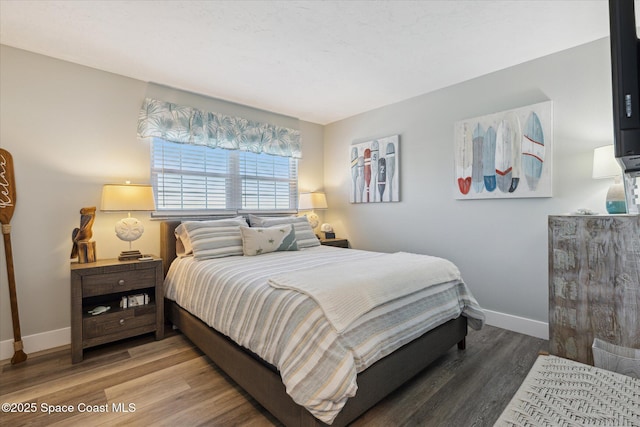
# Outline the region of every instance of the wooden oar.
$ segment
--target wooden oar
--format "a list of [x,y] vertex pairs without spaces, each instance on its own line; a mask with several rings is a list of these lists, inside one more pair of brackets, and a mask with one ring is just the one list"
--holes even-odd
[[14,354],[11,360],[12,365],[25,361],[28,355],[23,351],[23,345],[21,337],[16,289],[10,233],[11,228],[10,223],[15,208],[16,198],[15,182],[13,170],[13,160],[11,154],[5,150],[0,148],[0,221],[2,229],[5,251],[12,318],[14,339]]

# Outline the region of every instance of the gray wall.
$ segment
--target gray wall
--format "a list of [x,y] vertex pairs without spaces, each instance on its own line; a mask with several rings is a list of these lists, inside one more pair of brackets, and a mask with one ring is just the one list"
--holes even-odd
[[[150,86],[144,82],[5,46],[0,46],[0,146],[14,155],[17,201],[11,232],[21,327],[26,353],[69,342],[70,308],[69,270],[72,229],[79,226],[81,207],[100,206],[102,184],[129,181],[136,183],[149,183],[149,145],[136,137],[138,111]],[[310,189],[322,187],[323,126],[300,121],[305,160],[300,163],[300,182]],[[114,224],[123,214],[98,212],[93,228],[98,258],[113,258],[129,246],[117,238],[113,230]],[[0,359],[11,356],[13,338],[3,244],[0,247]],[[159,222],[149,220],[149,214],[136,214],[145,226],[144,235],[133,244],[144,253],[159,253]]]
[[[591,179],[593,147],[612,143],[611,81],[608,38],[536,60],[325,126],[324,175],[329,207],[326,219],[333,224],[339,236],[348,237],[354,248],[387,251],[409,251],[446,257],[455,262],[481,305],[495,314],[505,314],[547,323],[547,215],[566,213],[582,207],[603,212],[606,189],[612,182]],[[453,132],[456,121],[546,101],[553,100],[554,122],[553,198],[495,200],[455,200]],[[349,203],[350,175],[349,144],[400,133],[401,183],[401,203],[358,205]],[[510,317],[500,316],[502,326],[509,327]]]

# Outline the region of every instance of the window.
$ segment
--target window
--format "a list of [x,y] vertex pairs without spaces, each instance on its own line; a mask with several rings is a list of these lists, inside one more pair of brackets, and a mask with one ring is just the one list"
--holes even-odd
[[206,215],[244,211],[295,211],[297,206],[297,159],[237,150],[229,150],[197,145],[174,143],[158,138],[153,138],[151,144],[151,179],[156,199],[156,208],[158,213],[164,216],[177,215]]

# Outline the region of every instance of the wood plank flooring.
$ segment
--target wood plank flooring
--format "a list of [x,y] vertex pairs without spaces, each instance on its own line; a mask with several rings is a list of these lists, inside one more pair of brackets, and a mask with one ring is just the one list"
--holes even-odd
[[[237,386],[180,333],[170,332],[164,340],[154,342],[152,334],[86,351],[84,362],[72,366],[69,347],[31,355],[27,361],[14,367],[4,360],[0,366],[0,403],[15,403],[14,407],[19,413],[0,411],[0,425],[72,426],[77,425],[105,426],[128,425],[278,426],[279,422]],[[453,348],[421,373],[354,422],[352,426],[492,426],[523,380],[540,351],[546,351],[549,342],[486,325],[481,331],[470,330],[467,340],[467,349],[463,351]],[[74,412],[63,412],[71,408]]]

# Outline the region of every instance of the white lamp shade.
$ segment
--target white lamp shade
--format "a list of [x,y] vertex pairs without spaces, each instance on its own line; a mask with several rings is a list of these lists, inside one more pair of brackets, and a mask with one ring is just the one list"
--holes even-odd
[[622,171],[615,157],[613,145],[599,147],[594,149],[593,166],[593,172],[592,177],[595,179],[617,177],[621,177]]
[[299,198],[298,209],[302,210],[327,209],[328,207],[325,194],[321,192],[312,192],[310,193],[301,193]]
[[140,185],[128,184],[124,185],[108,184],[103,186],[101,206],[101,211],[120,211],[124,212],[139,211],[151,211],[155,210],[155,203],[152,186],[148,185]]

